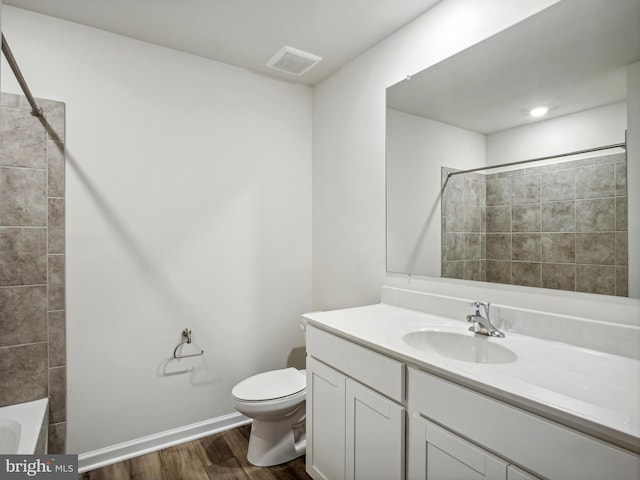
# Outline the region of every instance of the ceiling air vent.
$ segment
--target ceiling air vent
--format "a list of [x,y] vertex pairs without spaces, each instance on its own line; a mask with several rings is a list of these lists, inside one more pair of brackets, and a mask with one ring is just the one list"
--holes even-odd
[[294,48],[289,46],[285,46],[277,52],[265,65],[271,68],[288,74],[299,76],[305,73],[322,60],[322,58],[312,54]]

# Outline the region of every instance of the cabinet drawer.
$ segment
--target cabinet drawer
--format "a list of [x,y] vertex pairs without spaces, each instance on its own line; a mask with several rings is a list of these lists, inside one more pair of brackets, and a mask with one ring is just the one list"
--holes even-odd
[[401,403],[404,398],[404,364],[368,349],[309,325],[306,330],[306,344],[308,354],[394,400]]
[[408,409],[432,420],[511,461],[543,476],[555,479],[622,479],[637,478],[640,467],[640,456],[504,403],[424,372],[410,368],[408,378]]

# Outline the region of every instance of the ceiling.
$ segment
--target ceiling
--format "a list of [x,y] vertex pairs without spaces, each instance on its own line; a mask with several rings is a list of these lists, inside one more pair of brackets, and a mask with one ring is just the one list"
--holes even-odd
[[[440,0],[2,0],[5,4],[55,17],[244,68],[273,77],[306,84],[312,86],[327,78],[345,64],[405,25],[436,4]],[[300,77],[277,72],[265,66],[266,62],[285,45],[322,57],[322,61]]]
[[388,105],[392,108],[480,133],[487,134],[537,121],[527,112],[538,105],[547,105],[551,110],[540,121],[626,100],[626,65],[640,60],[640,2],[636,0],[570,0],[557,3],[538,14],[388,89],[387,93]]

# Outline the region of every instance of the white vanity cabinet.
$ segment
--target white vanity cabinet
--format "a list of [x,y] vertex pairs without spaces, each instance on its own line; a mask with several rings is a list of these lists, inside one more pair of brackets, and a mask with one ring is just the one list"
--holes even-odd
[[345,480],[345,459],[346,405],[345,401],[346,377],[340,373],[311,357],[307,357],[306,370],[307,379],[306,420],[306,433],[307,437],[306,460],[307,472],[316,480]]
[[347,379],[346,394],[346,467],[345,474],[346,480],[366,480],[404,478],[404,409],[399,405],[365,387],[352,379]]
[[408,478],[412,480],[440,480],[444,479],[473,480],[491,479],[498,480],[507,480],[507,473],[508,463],[445,429],[417,415],[413,415],[410,419],[409,424],[410,437],[409,442],[409,455]]
[[404,397],[404,364],[313,327],[308,326],[307,334],[307,471],[314,480],[376,480],[403,479],[405,459],[404,447],[405,437],[404,421],[405,412],[401,404]]
[[538,480],[538,478],[524,471],[502,459],[418,415],[413,415],[409,420],[409,429],[410,435],[408,443],[409,455],[408,480],[441,480],[445,479],[466,480],[480,480],[484,479],[501,480]]
[[[546,479],[559,480],[640,480],[640,455],[526,410],[539,407],[523,397],[503,397],[503,390],[495,390],[496,398],[470,388],[466,380],[461,384],[449,380],[447,366],[437,369],[441,376],[426,372],[432,364],[422,365],[409,359],[406,353],[395,356],[393,346],[384,346],[375,352],[375,342],[364,343],[373,347],[367,348],[309,324],[307,332],[307,471],[314,480],[467,480],[479,479],[526,480]],[[545,413],[560,421],[568,417],[562,412],[550,408]],[[492,391],[481,382],[475,382],[480,391]]]
[[410,414],[407,477],[411,480],[459,479],[485,479],[530,480],[535,478],[597,480],[640,479],[640,457],[622,449],[433,375],[413,368],[408,368],[408,409]]

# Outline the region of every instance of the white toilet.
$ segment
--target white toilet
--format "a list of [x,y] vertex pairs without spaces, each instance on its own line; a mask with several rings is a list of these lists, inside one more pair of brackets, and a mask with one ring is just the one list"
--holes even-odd
[[306,407],[306,372],[293,368],[289,368],[257,374],[238,383],[232,390],[235,409],[246,416],[253,418],[247,457],[250,463],[257,466],[272,466],[287,462],[304,454],[306,449],[305,421]]

